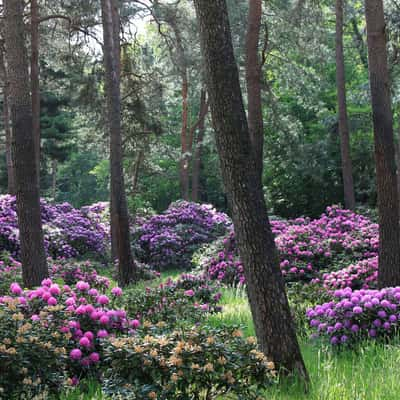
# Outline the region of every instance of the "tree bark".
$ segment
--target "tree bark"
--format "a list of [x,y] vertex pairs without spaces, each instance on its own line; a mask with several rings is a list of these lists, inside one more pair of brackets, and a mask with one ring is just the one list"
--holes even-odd
[[364,41],[363,36],[359,29],[358,24],[356,17],[352,17],[354,18],[351,18],[351,24],[353,29],[354,39],[357,48],[359,53],[360,59],[365,68],[368,69],[368,60],[366,48]]
[[260,177],[256,170],[256,163],[248,129],[239,81],[238,71],[234,55],[226,3],[225,0],[195,0],[194,2],[199,22],[201,42],[205,66],[208,91],[223,179],[231,207],[240,256],[244,266],[250,306],[254,322],[260,349],[280,367],[290,373],[296,371],[307,381],[308,376],[299,348],[285,291],[283,278],[280,271],[278,255],[267,213]]
[[345,74],[345,69],[343,43],[343,0],[336,0],[336,80],[337,86],[338,114],[341,155],[342,173],[344,193],[344,201],[346,209],[354,210],[355,206],[355,201],[353,177],[351,156],[350,151],[350,142],[347,109]]
[[40,164],[41,142],[40,119],[40,104],[39,63],[39,9],[37,0],[31,0],[31,68],[30,72],[31,78],[32,113],[32,129],[34,138],[36,166],[38,178],[39,189],[40,191]]
[[3,83],[3,119],[5,134],[5,147],[6,157],[7,179],[8,193],[14,195],[16,194],[15,186],[14,169],[13,171],[11,148],[12,133],[10,123],[9,100],[9,92],[5,61],[4,56],[4,50],[2,47],[0,50],[0,71],[1,79]]
[[205,131],[205,118],[207,114],[208,110],[208,104],[206,100],[206,90],[202,87],[200,98],[200,106],[198,124],[197,128],[198,130],[198,134],[196,139],[196,143],[194,151],[192,173],[192,201],[196,202],[199,201],[200,185],[200,176],[202,156],[202,150],[203,142]]
[[123,158],[121,132],[121,111],[120,88],[120,76],[119,57],[120,53],[119,30],[115,26],[119,27],[118,8],[118,2],[115,0],[102,0],[102,14],[104,45],[105,82],[107,102],[107,119],[110,138],[111,191],[111,226],[112,244],[114,244],[117,258],[119,277],[119,284],[123,286],[137,279],[136,268],[132,256],[130,240],[129,222],[124,181],[122,160]]
[[400,236],[399,213],[399,197],[397,187],[394,140],[389,77],[387,57],[384,12],[382,0],[365,0],[368,54],[374,133],[376,172],[379,225],[379,264],[378,283],[379,287],[396,286],[400,285]]
[[25,286],[30,288],[40,284],[43,279],[48,276],[42,228],[38,182],[34,148],[34,140],[32,132],[32,113],[29,83],[28,62],[24,33],[23,0],[6,0],[4,4],[5,8],[5,38],[7,65],[7,74],[9,82],[9,98],[13,128],[12,143],[12,156],[15,175],[18,223],[19,228],[23,281]]
[[262,6],[262,0],[249,0],[249,7],[248,22],[246,38],[246,77],[248,104],[248,127],[255,158],[257,172],[262,176],[263,164],[263,150],[264,136],[261,91],[262,67],[259,52],[259,37],[261,28]]
[[182,99],[182,115],[181,138],[181,151],[180,170],[181,192],[183,200],[189,200],[189,159],[190,161],[189,153],[192,149],[189,149],[188,140],[188,85],[189,87],[186,67],[184,72],[183,70],[181,80],[182,78],[182,87],[181,91]]

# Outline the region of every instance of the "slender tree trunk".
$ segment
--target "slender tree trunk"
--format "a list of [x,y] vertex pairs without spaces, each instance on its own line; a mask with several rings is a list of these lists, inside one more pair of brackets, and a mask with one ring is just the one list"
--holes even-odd
[[263,164],[263,150],[264,136],[261,91],[262,67],[259,52],[259,38],[261,26],[262,8],[262,0],[249,0],[249,10],[247,31],[246,40],[246,77],[248,104],[248,125],[250,136],[255,158],[257,172],[262,176]]
[[219,156],[224,184],[229,197],[240,256],[243,263],[248,287],[248,295],[260,349],[280,367],[289,372],[296,371],[308,381],[308,376],[299,348],[285,291],[283,278],[280,271],[278,255],[267,213],[260,176],[256,170],[256,162],[252,148],[241,92],[237,67],[234,55],[226,4],[225,0],[194,0],[200,28],[200,36],[205,66],[208,91]]
[[145,153],[143,149],[139,149],[136,161],[134,165],[132,177],[132,195],[134,196],[136,193],[138,184],[140,168],[143,162]]
[[55,202],[57,191],[57,164],[58,164],[56,159],[53,159],[51,164],[52,168],[51,170],[52,180],[52,197],[54,202]]
[[6,157],[7,177],[8,193],[14,195],[16,194],[15,186],[14,169],[13,171],[11,148],[12,133],[10,124],[9,101],[9,92],[7,75],[3,47],[0,50],[0,71],[1,79],[3,83],[3,118],[5,134],[5,147]]
[[192,151],[189,149],[188,136],[187,138],[188,132],[188,79],[186,69],[182,75],[182,116],[181,139],[181,150],[180,171],[181,191],[183,200],[189,200],[189,162],[190,158],[188,153]]
[[339,130],[340,138],[342,173],[344,193],[344,201],[346,209],[354,210],[355,206],[355,200],[353,179],[352,164],[350,150],[350,144],[346,96],[345,69],[343,43],[343,0],[336,0],[336,77],[337,89]]
[[367,52],[363,37],[359,29],[358,24],[356,17],[351,18],[351,24],[353,29],[354,39],[357,48],[359,53],[360,59],[365,68],[368,69],[368,61]]
[[39,74],[39,9],[37,0],[31,0],[31,68],[30,72],[31,78],[32,113],[32,127],[34,139],[36,167],[38,176],[39,188],[40,190],[40,163],[41,143],[40,120],[40,97]]
[[23,281],[25,286],[30,288],[39,284],[48,274],[44,244],[41,217],[39,191],[34,149],[34,140],[32,132],[32,113],[29,83],[28,62],[24,33],[23,8],[23,0],[6,0],[4,4],[5,8],[5,39],[7,63],[7,74],[9,82],[9,98],[13,128],[12,143],[12,156],[15,174],[18,222],[20,239]]
[[368,55],[374,130],[376,172],[379,222],[379,268],[378,281],[379,287],[394,286],[400,286],[400,236],[399,213],[399,199],[397,186],[393,124],[387,56],[384,13],[382,0],[366,0],[365,4],[367,31]]
[[107,117],[110,136],[111,191],[111,224],[113,227],[111,230],[112,240],[116,248],[120,285],[126,285],[136,279],[136,267],[132,257],[130,240],[129,223],[124,182],[122,159],[121,118],[120,89],[120,76],[119,57],[120,53],[119,32],[116,28],[116,24],[119,28],[118,7],[118,2],[115,0],[102,0],[102,13],[104,44],[104,60],[106,77]]
[[198,132],[195,149],[194,150],[193,162],[192,175],[192,201],[196,202],[199,201],[200,183],[200,176],[202,156],[202,150],[203,142],[205,131],[205,118],[207,114],[208,110],[208,105],[206,101],[206,91],[203,87],[201,90],[200,103],[199,117],[198,124]]

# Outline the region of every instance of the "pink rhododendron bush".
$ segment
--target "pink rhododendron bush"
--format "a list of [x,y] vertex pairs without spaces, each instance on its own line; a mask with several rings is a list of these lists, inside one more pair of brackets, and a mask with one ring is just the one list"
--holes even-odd
[[[361,269],[359,276],[369,275],[363,269],[371,269],[370,265],[366,267],[358,261],[376,258],[378,250],[379,237],[377,224],[371,222],[368,218],[350,211],[334,206],[328,208],[320,218],[313,220],[302,218],[286,221],[272,219],[271,224],[281,261],[280,268],[287,282],[301,281],[307,282],[320,277],[322,271],[330,271],[346,268],[351,264],[355,264],[350,274],[355,275],[354,269]],[[211,279],[216,279],[228,284],[244,283],[245,279],[239,257],[233,231],[223,241],[219,241],[218,245],[213,244],[213,252],[206,257],[196,256],[200,260],[199,264],[209,273]],[[373,284],[373,278],[367,282]],[[203,250],[207,255],[207,250]]]

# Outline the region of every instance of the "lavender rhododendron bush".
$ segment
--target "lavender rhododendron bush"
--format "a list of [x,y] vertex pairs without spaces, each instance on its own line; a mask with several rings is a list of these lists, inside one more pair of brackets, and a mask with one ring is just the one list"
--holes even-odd
[[[379,239],[378,234],[378,225],[361,215],[334,206],[327,208],[326,212],[320,218],[313,220],[302,218],[287,221],[277,220],[272,220],[271,225],[281,260],[280,265],[282,273],[288,282],[299,281],[307,282],[319,277],[320,271],[344,268],[355,262],[357,268],[364,270],[363,264],[358,264],[358,261],[377,257]],[[232,231],[225,239],[216,253],[206,259],[202,259],[201,265],[210,275],[211,279],[217,279],[228,284],[237,284],[245,281],[233,233]],[[360,277],[365,275],[365,272],[359,272]]]
[[311,327],[315,329],[315,336],[327,337],[332,345],[346,344],[350,344],[365,338],[382,338],[394,336],[400,325],[400,287],[395,288],[385,288],[380,290],[364,289],[354,291],[350,288],[341,289],[334,292],[335,299],[329,302],[310,308],[307,312],[307,316]]
[[[106,223],[101,218],[100,204],[93,208],[91,206],[81,210],[73,208],[69,203],[55,204],[50,204],[42,199],[41,202],[42,216],[45,244],[48,255],[55,258],[60,257],[64,257],[69,258],[87,254],[102,255],[106,248],[109,230]],[[7,251],[18,258],[19,250],[19,234],[17,222],[16,205],[15,196],[4,195],[0,197],[0,251]]]
[[186,269],[192,267],[191,259],[194,252],[203,244],[211,242],[220,236],[225,234],[231,223],[226,214],[218,212],[211,206],[206,204],[200,204],[183,201],[179,201],[170,205],[170,206],[164,213],[150,217],[149,219],[141,220],[140,224],[135,227],[134,234],[139,259],[157,269],[163,269],[171,267],[177,267]]

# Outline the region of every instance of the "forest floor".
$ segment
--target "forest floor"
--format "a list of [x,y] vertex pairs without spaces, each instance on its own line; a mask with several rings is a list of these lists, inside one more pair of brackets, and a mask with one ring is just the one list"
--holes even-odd
[[[387,344],[368,341],[361,344],[355,349],[332,350],[332,347],[317,341],[313,341],[307,337],[299,337],[303,355],[311,380],[311,387],[308,393],[305,393],[302,383],[294,378],[286,378],[272,387],[265,394],[265,400],[399,400],[399,386],[398,367],[400,363],[400,336]],[[240,325],[245,335],[254,336],[254,329],[246,294],[244,289],[224,288],[221,303],[223,310],[220,314],[210,315],[208,319],[209,325],[217,327],[235,325]],[[85,393],[77,390],[61,396],[61,400],[107,400],[108,398],[101,393],[101,388],[95,383],[87,382]],[[163,274],[160,281],[168,277],[176,278],[180,272],[170,272],[167,274]]]

